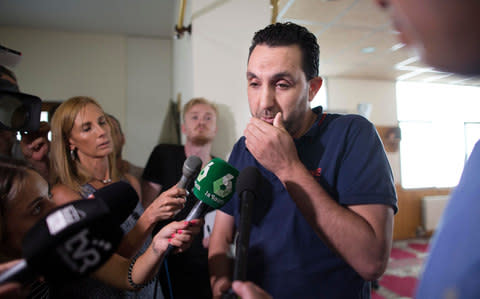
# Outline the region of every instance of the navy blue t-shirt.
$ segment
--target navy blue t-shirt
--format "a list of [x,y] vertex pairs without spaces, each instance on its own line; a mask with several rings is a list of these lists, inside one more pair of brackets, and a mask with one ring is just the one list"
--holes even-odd
[[[342,259],[325,245],[308,223],[277,177],[259,164],[246,148],[244,136],[236,143],[228,161],[240,171],[247,166],[257,166],[265,179],[262,185],[262,195],[254,204],[254,213],[250,239],[247,279],[256,283],[276,298],[370,298],[370,284],[366,282]],[[373,204],[385,204],[397,211],[397,202],[392,173],[382,145],[374,126],[366,119],[357,115],[344,115],[322,114],[320,109],[313,110],[318,114],[316,122],[305,135],[295,141],[299,156],[305,166],[328,193],[342,205]],[[223,212],[235,216],[235,226],[239,226],[239,200],[237,195],[222,208]]]
[[435,234],[417,292],[417,298],[480,298],[480,231],[480,142],[477,143],[466,164],[460,182],[453,192],[444,213],[440,224]]

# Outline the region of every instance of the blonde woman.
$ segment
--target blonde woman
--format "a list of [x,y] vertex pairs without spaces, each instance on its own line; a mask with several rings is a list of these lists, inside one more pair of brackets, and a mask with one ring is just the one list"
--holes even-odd
[[[80,96],[72,98],[61,104],[53,116],[51,127],[52,133],[51,152],[52,172],[54,176],[52,181],[56,183],[52,190],[56,203],[60,204],[81,198],[86,198],[95,191],[113,182],[120,180],[128,181],[137,191],[140,197],[140,185],[134,177],[128,174],[121,175],[116,166],[115,152],[111,134],[111,127],[106,115],[100,105],[93,98]],[[140,200],[130,217],[121,225],[126,234],[117,253],[128,258],[133,257],[140,249],[145,250],[149,242],[149,237],[156,222],[170,218],[184,206],[186,191],[174,186],[155,199],[153,204],[149,205],[144,211]]]

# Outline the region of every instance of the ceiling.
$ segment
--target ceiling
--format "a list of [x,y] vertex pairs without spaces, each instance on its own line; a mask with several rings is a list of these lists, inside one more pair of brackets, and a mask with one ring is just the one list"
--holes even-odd
[[[317,36],[321,48],[320,71],[322,76],[387,80],[402,80],[469,85],[480,85],[480,78],[462,77],[437,71],[420,63],[417,57],[397,41],[386,14],[382,13],[372,0],[279,0],[278,21],[291,21],[305,26]],[[0,0],[0,25],[30,27],[53,30],[124,34],[165,38],[172,38],[177,6],[174,0],[85,0],[79,1],[57,0]]]
[[0,25],[31,27],[42,29],[68,31],[74,31],[98,33],[112,33],[169,38],[173,36],[174,12],[176,5],[174,0],[0,0]]
[[391,28],[388,15],[380,10],[373,0],[279,0],[279,16],[280,21],[291,21],[305,26],[317,36],[321,51],[320,68],[322,75],[331,76],[378,79],[420,81],[436,83],[445,83],[471,85],[480,85],[480,78],[461,77],[447,73],[440,72],[422,64],[413,52],[397,41],[395,33]]

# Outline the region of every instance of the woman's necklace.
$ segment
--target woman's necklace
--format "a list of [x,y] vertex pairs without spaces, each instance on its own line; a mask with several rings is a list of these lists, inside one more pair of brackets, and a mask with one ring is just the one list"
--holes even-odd
[[[108,168],[108,164],[107,164],[103,178],[104,179],[101,179],[96,176],[92,176],[94,180],[98,181],[104,184],[104,185],[108,184],[112,182],[112,179],[110,177],[110,172]],[[92,173],[98,173],[98,171],[95,171],[95,168],[93,168]],[[109,178],[104,178],[107,177]]]
[[98,181],[104,184],[108,184],[112,182],[112,179],[111,178],[105,179],[92,178],[96,181]]
[[98,181],[103,183],[104,184],[108,184],[112,182],[112,179],[110,178],[105,179],[101,179],[94,177],[93,178]]

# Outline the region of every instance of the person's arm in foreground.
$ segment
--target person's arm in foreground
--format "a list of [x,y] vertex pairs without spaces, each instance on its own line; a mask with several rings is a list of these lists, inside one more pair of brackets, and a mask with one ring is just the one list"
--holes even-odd
[[[138,252],[152,231],[155,224],[159,221],[173,216],[178,206],[182,206],[184,202],[185,190],[175,186],[170,189],[162,193],[148,209],[142,214],[134,227],[124,236],[118,249],[118,254],[126,258],[131,258]],[[63,184],[57,184],[50,190],[53,195],[53,200],[59,205],[67,203],[81,198],[80,194],[79,194]],[[94,198],[93,195],[88,198]]]
[[[147,283],[156,275],[163,260],[165,252],[170,244],[178,248],[172,253],[182,252],[190,246],[194,235],[198,233],[203,225],[203,221],[197,219],[189,222],[185,221],[175,222],[170,223],[157,233],[149,247],[135,262],[132,269],[131,276],[132,280],[135,284],[140,285]],[[139,290],[128,282],[128,273],[131,260],[115,254],[109,261],[93,274],[93,277],[117,288],[131,290]]]
[[134,256],[138,251],[151,233],[156,223],[159,221],[171,218],[175,215],[176,212],[183,208],[185,202],[186,190],[174,186],[161,194],[155,200],[144,212],[140,217],[133,229],[128,232],[124,237],[118,252],[123,256],[129,258]]
[[227,291],[231,285],[232,262],[227,253],[230,251],[230,245],[233,241],[234,219],[233,217],[217,209],[215,220],[215,223],[210,239],[208,254],[209,264],[210,281],[212,289],[213,298],[220,298],[222,292]]
[[379,204],[340,206],[315,180],[299,159],[292,137],[285,129],[281,120],[281,113],[277,113],[273,126],[255,118],[251,119],[245,131],[246,141],[246,146],[255,158],[266,168],[275,174],[284,185],[299,209],[316,233],[366,280],[375,280],[385,271],[391,247],[393,227],[393,209],[386,205]]

